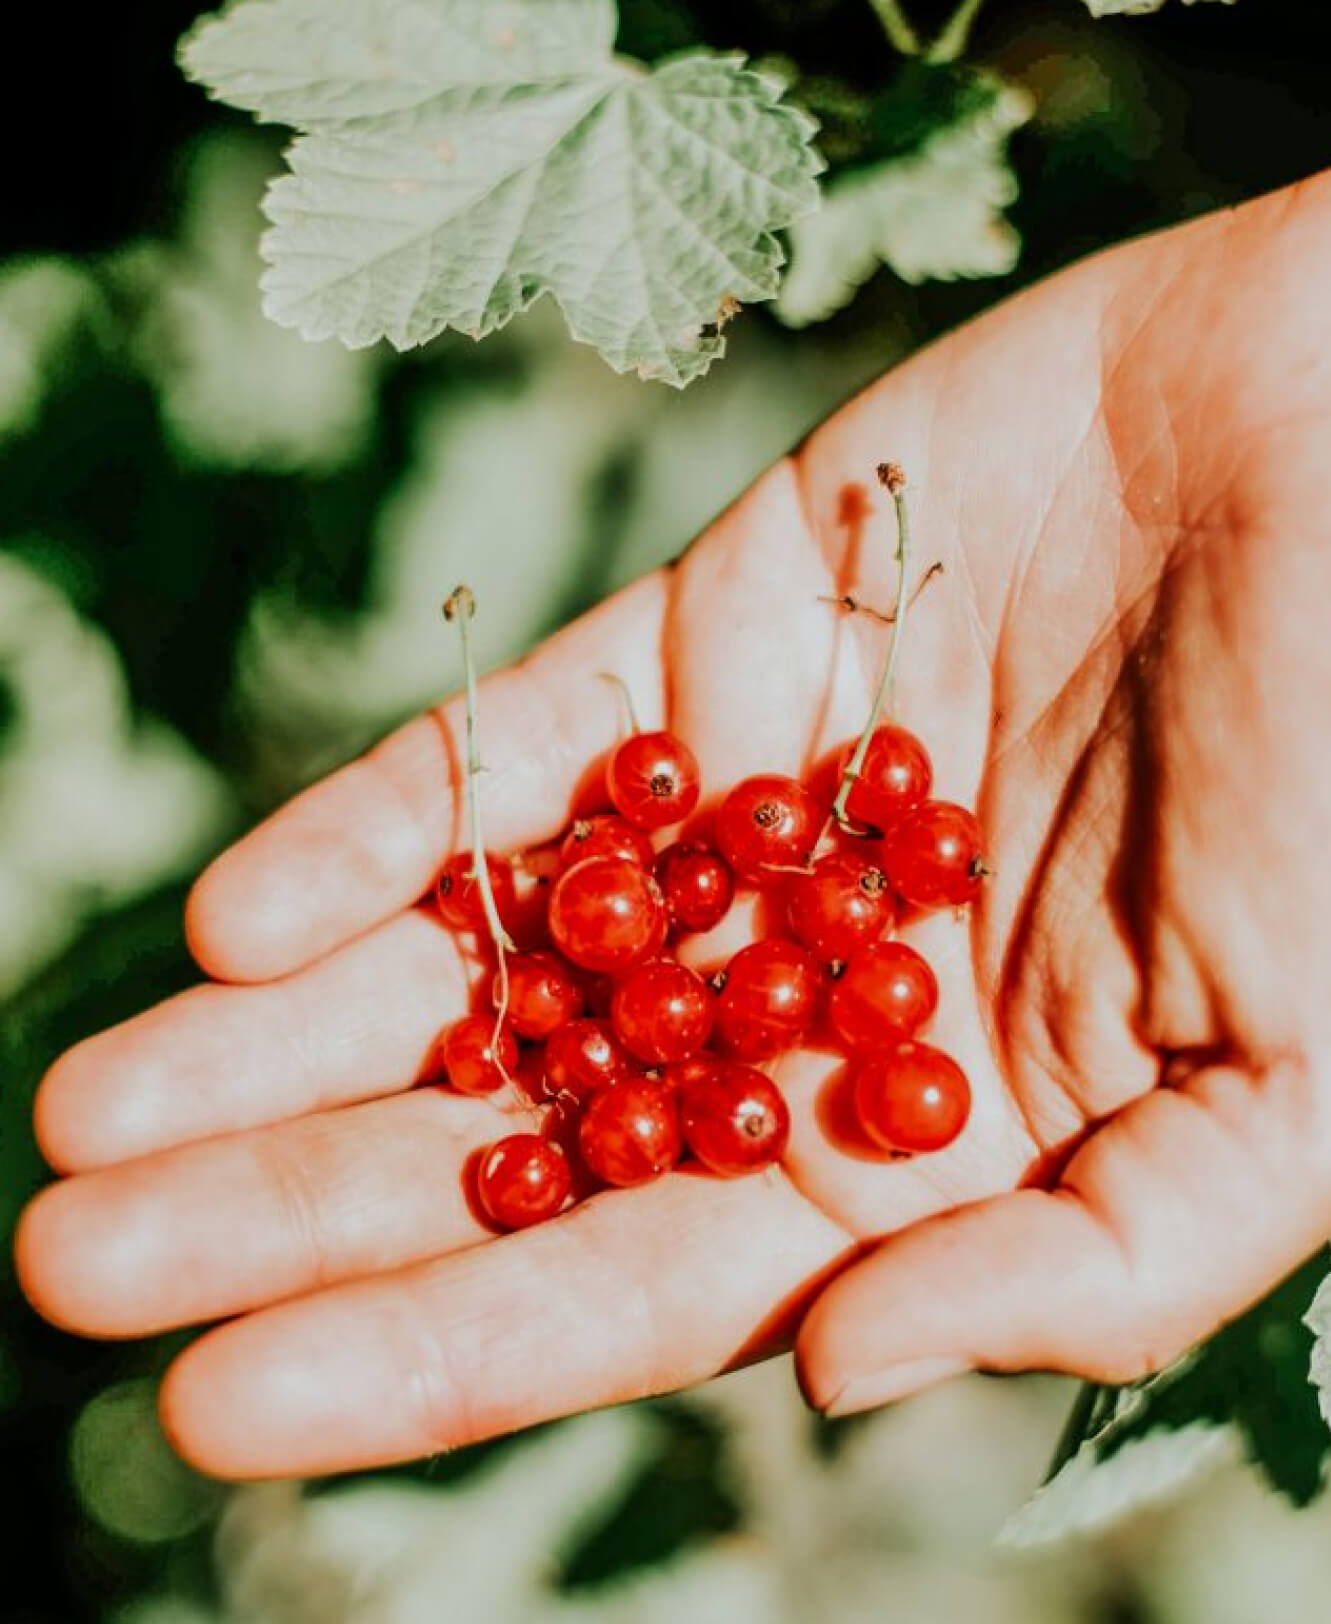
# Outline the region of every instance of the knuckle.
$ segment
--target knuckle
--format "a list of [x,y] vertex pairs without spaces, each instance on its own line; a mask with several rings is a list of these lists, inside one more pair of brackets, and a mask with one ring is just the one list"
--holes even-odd
[[631,1250],[625,1255],[616,1243],[617,1235],[606,1219],[623,1202],[625,1191],[606,1191],[563,1214],[558,1221],[558,1249],[565,1259],[576,1250],[578,1272],[597,1282],[597,1295],[616,1304],[614,1334],[602,1345],[601,1372],[614,1388],[614,1402],[625,1402],[657,1393],[676,1384],[663,1351],[659,1296],[652,1284],[652,1270],[641,1268],[641,1259],[634,1245],[635,1231],[624,1232]]
[[472,1429],[467,1400],[467,1384],[459,1379],[449,1344],[429,1316],[422,1312],[411,1315],[403,1330],[402,1366],[405,1376],[403,1390],[409,1435],[418,1440],[424,1454],[442,1454],[481,1435]]
[[329,1217],[329,1204],[323,1192],[332,1181],[328,1178],[327,1155],[317,1136],[305,1132],[262,1135],[256,1142],[266,1181],[277,1207],[282,1235],[296,1248],[300,1258],[299,1273],[312,1289],[322,1288],[340,1277],[338,1262],[339,1250]]

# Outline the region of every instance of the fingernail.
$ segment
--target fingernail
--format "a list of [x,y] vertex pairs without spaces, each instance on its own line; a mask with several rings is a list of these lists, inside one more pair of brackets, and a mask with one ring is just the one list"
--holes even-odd
[[967,1371],[970,1367],[966,1361],[954,1356],[929,1356],[897,1365],[848,1381],[825,1408],[824,1413],[832,1418],[854,1414],[899,1400],[947,1378]]

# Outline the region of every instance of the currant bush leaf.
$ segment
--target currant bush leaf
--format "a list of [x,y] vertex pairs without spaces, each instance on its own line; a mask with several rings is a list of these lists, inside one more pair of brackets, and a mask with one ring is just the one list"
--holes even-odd
[[1309,1379],[1316,1391],[1318,1406],[1323,1420],[1331,1427],[1331,1275],[1327,1275],[1319,1286],[1303,1322],[1313,1336],[1309,1365]]
[[219,99],[269,121],[309,130],[353,124],[370,128],[381,117],[409,114],[437,103],[482,92],[505,93],[560,84],[589,73],[610,71],[616,19],[613,0],[344,0],[333,8],[324,0],[246,0],[200,22],[181,42],[181,60],[186,73]]
[[1169,1497],[1187,1483],[1237,1454],[1231,1428],[1200,1420],[1178,1429],[1161,1429],[1125,1443],[1115,1451],[1102,1454],[1098,1444],[1087,1443],[1003,1525],[996,1542],[1012,1549],[1049,1544],[1073,1535],[1093,1532],[1144,1506]]
[[[1161,9],[1166,0],[1084,0],[1093,17],[1101,17],[1113,15],[1137,15],[1151,13]],[[1184,0],[1184,4],[1191,5],[1199,2],[1198,0]],[[1234,4],[1237,0],[1219,0],[1224,4]]]
[[1323,1250],[1248,1312],[1158,1375],[1121,1389],[1088,1389],[1048,1481],[1009,1521],[999,1537],[1002,1544],[1042,1544],[1068,1533],[1097,1526],[1165,1493],[1236,1450],[1258,1468],[1270,1486],[1300,1507],[1319,1494],[1331,1440],[1309,1381],[1309,1369],[1331,1372],[1331,1361],[1313,1337],[1331,1312],[1331,1286],[1312,1294],[1326,1273],[1327,1255]]
[[574,338],[595,345],[612,367],[683,386],[725,351],[720,329],[738,305],[775,296],[784,253],[774,233],[817,206],[820,159],[812,146],[813,119],[781,101],[782,85],[733,57],[694,51],[647,70],[611,55],[616,13],[608,0],[380,0],[247,0],[187,36],[181,50],[185,71],[221,100],[304,131],[287,152],[291,173],[271,185],[263,206],[273,226],[262,243],[264,309],[311,340],[335,336],[355,348],[386,338],[398,349],[421,344],[449,327],[482,338],[548,292],[558,301]]
[[871,165],[849,170],[826,184],[823,207],[791,228],[792,264],[779,294],[778,313],[793,326],[821,320],[845,305],[880,266],[888,265],[906,282],[998,275],[1011,270],[1020,251],[1020,239],[1001,211],[1017,197],[1017,182],[1005,156],[1008,136],[1030,118],[1034,104],[1025,92],[988,75],[972,74],[966,95],[955,98],[945,122],[924,126],[913,145]]

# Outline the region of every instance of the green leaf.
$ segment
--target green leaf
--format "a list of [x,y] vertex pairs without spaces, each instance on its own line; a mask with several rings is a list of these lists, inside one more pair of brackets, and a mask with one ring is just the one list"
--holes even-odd
[[862,120],[867,145],[857,161],[862,165],[917,154],[938,132],[987,118],[1004,86],[994,73],[956,64],[937,65],[911,59],[903,63],[883,90],[870,99]]
[[792,326],[822,320],[843,306],[880,266],[888,265],[907,282],[1004,274],[1014,266],[1021,246],[1019,236],[1000,211],[1016,198],[1017,184],[1004,152],[1009,135],[1032,116],[1033,104],[1027,93],[987,75],[971,78],[971,93],[938,105],[948,121],[939,127],[911,123],[917,144],[883,161],[842,174],[827,184],[822,210],[791,228],[792,265],[781,291],[777,312]]
[[1233,1430],[1204,1420],[1176,1429],[1161,1429],[1125,1443],[1115,1451],[1103,1455],[1097,1445],[1086,1444],[1002,1526],[996,1543],[1009,1548],[1027,1548],[1056,1542],[1072,1535],[1093,1532],[1148,1504],[1167,1498],[1187,1483],[1235,1455]]
[[1318,1406],[1323,1420],[1331,1427],[1331,1275],[1327,1275],[1318,1287],[1302,1323],[1314,1334],[1309,1364],[1309,1379],[1316,1391]]
[[332,129],[352,123],[371,129],[379,120],[486,93],[538,92],[597,71],[609,72],[617,16],[611,0],[341,0],[246,0],[199,22],[181,43],[181,60],[186,73],[220,99],[270,121],[305,129]]
[[[1160,9],[1166,0],[1084,0],[1092,15],[1096,17],[1115,15],[1138,15],[1154,12]],[[1225,4],[1234,4],[1237,0],[1219,0]],[[1195,4],[1198,0],[1184,0],[1185,5]]]
[[263,205],[274,227],[264,238],[264,308],[273,319],[313,340],[334,336],[355,348],[386,338],[399,349],[421,344],[449,327],[482,338],[547,292],[557,299],[575,339],[595,345],[614,368],[683,386],[725,351],[720,329],[738,305],[775,296],[783,254],[774,232],[816,207],[821,160],[811,145],[815,125],[808,115],[782,102],[779,82],[744,67],[742,57],[695,52],[650,71],[611,55],[615,15],[609,0],[349,0],[333,9],[321,0],[246,0],[196,29],[181,46],[185,71],[224,101],[308,132],[288,149],[291,174],[273,183]]
[[1331,1311],[1331,1288],[1313,1292],[1326,1273],[1327,1255],[1323,1249],[1252,1309],[1158,1375],[1123,1388],[1086,1388],[1048,1482],[1009,1522],[999,1537],[1007,1545],[1037,1544],[1102,1523],[1170,1490],[1225,1455],[1228,1444],[1237,1443],[1271,1486],[1299,1507],[1319,1494],[1331,1440],[1308,1378],[1331,1373],[1331,1362],[1314,1339]]

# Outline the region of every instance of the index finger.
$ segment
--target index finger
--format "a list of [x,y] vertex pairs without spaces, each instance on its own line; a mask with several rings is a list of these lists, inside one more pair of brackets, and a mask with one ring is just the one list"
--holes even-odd
[[[292,972],[414,903],[428,890],[444,858],[467,840],[463,701],[457,696],[394,732],[365,755],[304,792],[219,856],[197,881],[186,907],[186,927],[191,949],[204,971],[223,981],[262,981]],[[626,681],[645,720],[659,715],[665,703],[660,651],[668,577],[658,571],[627,588],[547,641],[525,659],[483,681],[479,695],[479,739],[485,771],[479,785],[486,845],[505,850],[552,837],[562,827],[588,764],[615,741],[620,713],[617,695],[596,673],[609,670]]]

